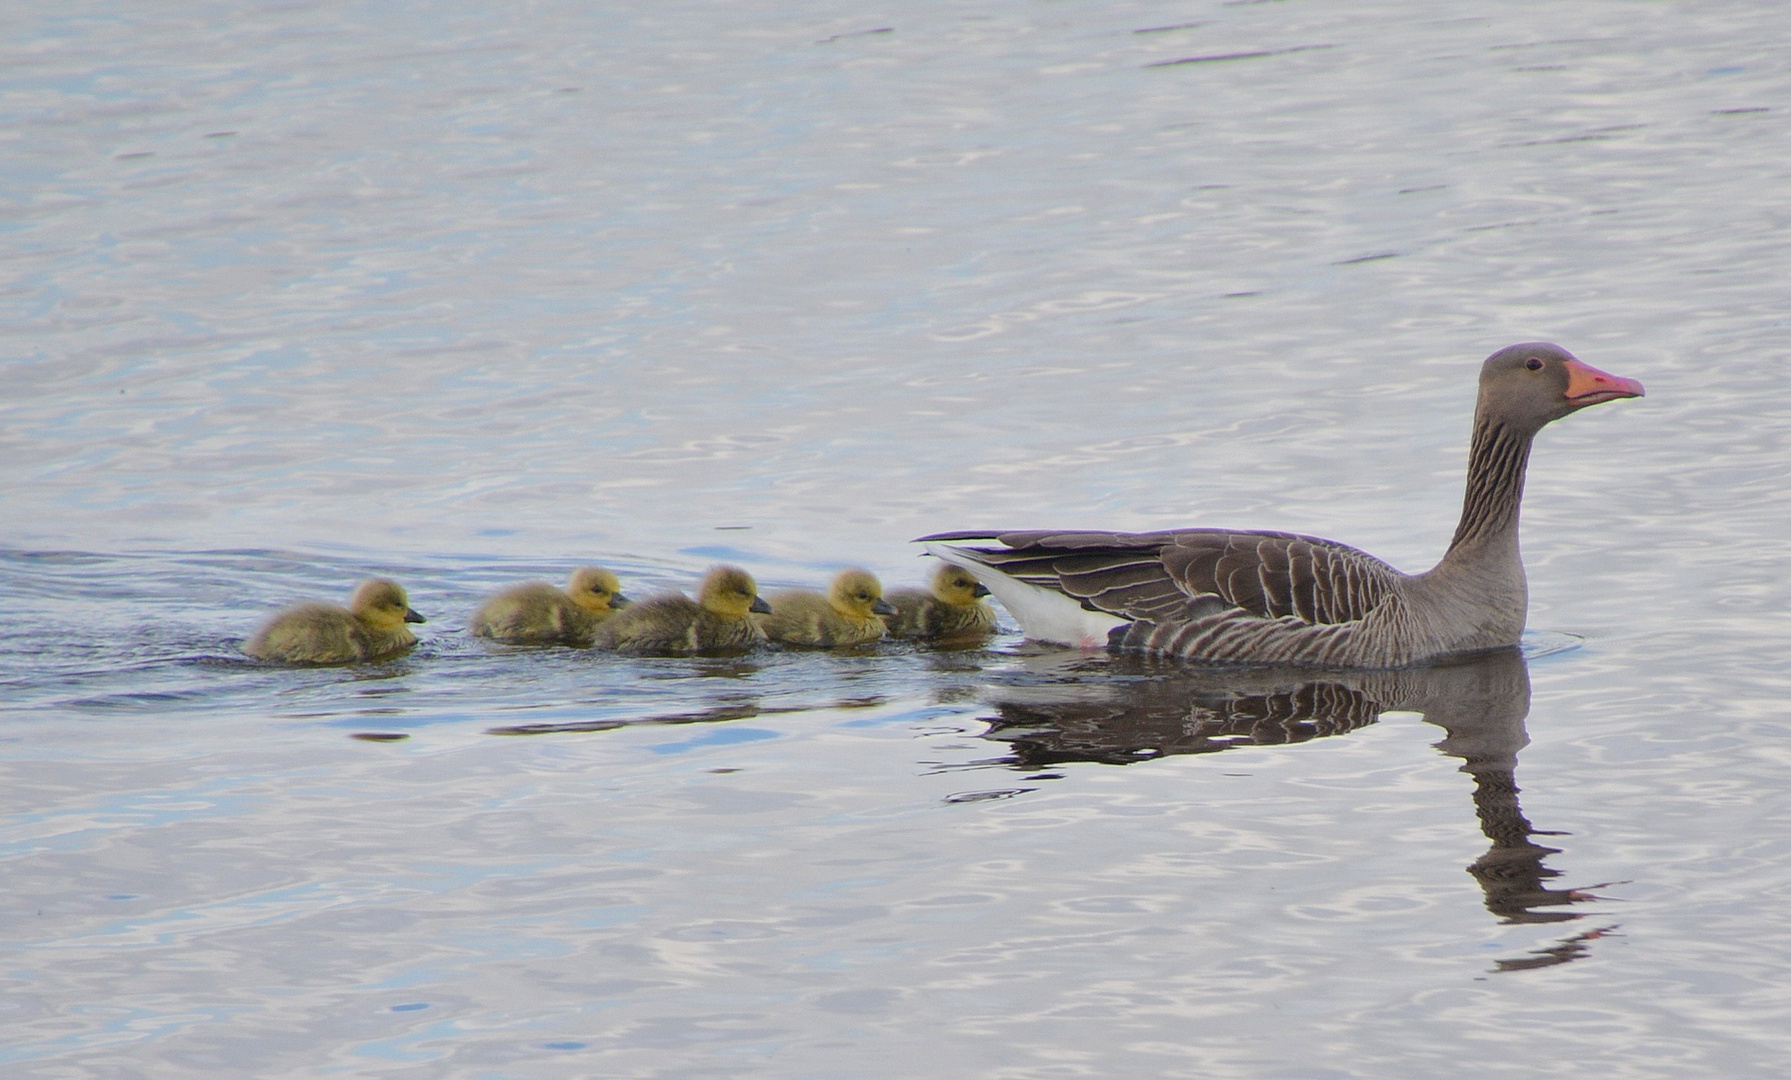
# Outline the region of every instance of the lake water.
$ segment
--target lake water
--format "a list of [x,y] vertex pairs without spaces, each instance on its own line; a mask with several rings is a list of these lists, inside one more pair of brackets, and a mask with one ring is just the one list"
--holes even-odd
[[[1791,200],[1791,7],[1763,2],[1486,4],[1260,2],[500,5],[14,3],[0,35],[0,783],[0,1069],[10,1076],[879,1077],[1781,1077],[1791,1057],[1791,420],[1786,262]],[[1541,338],[1647,385],[1648,396],[1572,416],[1538,439],[1524,516],[1533,605],[1525,654],[1379,676],[1221,674],[1035,648],[1007,631],[988,647],[649,661],[475,643],[463,623],[492,588],[601,561],[638,597],[737,560],[770,588],[862,563],[896,586],[925,576],[909,537],[965,527],[1230,525],[1316,532],[1419,570],[1439,556],[1457,514],[1477,362],[1499,346]],[[369,573],[398,577],[429,621],[408,658],[359,668],[290,670],[248,663],[236,649],[271,609],[300,598],[339,599]]]

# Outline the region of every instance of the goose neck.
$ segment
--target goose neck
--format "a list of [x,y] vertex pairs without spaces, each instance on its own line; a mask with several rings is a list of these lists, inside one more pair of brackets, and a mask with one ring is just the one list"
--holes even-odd
[[1495,418],[1484,415],[1476,416],[1461,516],[1444,563],[1490,549],[1501,553],[1516,546],[1525,475],[1534,432],[1516,428]]

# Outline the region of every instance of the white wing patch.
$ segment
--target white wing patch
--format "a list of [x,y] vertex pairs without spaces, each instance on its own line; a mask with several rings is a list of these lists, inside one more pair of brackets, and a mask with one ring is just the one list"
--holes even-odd
[[952,547],[941,543],[923,543],[923,547],[932,555],[968,571],[976,577],[1019,623],[1027,638],[1088,649],[1106,649],[1109,634],[1113,628],[1129,624],[1129,620],[1102,612],[1084,609],[1079,602],[1062,593],[1027,583],[981,563]]

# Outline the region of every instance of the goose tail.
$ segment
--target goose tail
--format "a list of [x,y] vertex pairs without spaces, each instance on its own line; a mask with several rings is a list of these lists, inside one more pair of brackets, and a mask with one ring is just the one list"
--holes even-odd
[[1075,599],[1063,592],[1016,578],[982,560],[978,551],[927,540],[921,544],[929,554],[966,570],[976,577],[1019,623],[1024,634],[1029,639],[1095,650],[1107,648],[1112,629],[1129,624],[1129,620],[1103,612],[1087,610]]

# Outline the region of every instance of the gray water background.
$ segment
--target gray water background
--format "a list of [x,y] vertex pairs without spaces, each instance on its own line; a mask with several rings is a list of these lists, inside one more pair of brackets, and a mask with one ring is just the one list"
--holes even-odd
[[[1771,3],[1288,3],[520,4],[5,4],[0,27],[0,1067],[7,1076],[880,1077],[1780,1077],[1791,1058],[1791,781],[1786,232],[1791,216],[1791,8]],[[1446,543],[1458,506],[1476,363],[1504,343],[1542,338],[1649,388],[1543,432],[1524,507],[1532,634],[1518,787],[1557,889],[1580,890],[1559,921],[1501,916],[1468,867],[1489,850],[1474,780],[1412,711],[1310,741],[1190,754],[1115,737],[1137,761],[1029,758],[1000,736],[1013,699],[1052,704],[1164,685],[1000,637],[991,649],[650,662],[480,646],[462,628],[483,593],[599,560],[635,594],[687,586],[717,558],[743,562],[767,585],[815,583],[850,562],[904,585],[924,576],[908,538],[954,527],[1229,525],[1311,531],[1420,570]],[[338,598],[370,572],[398,576],[430,621],[409,658],[368,668],[295,671],[249,665],[235,647],[272,608],[299,598]]]

